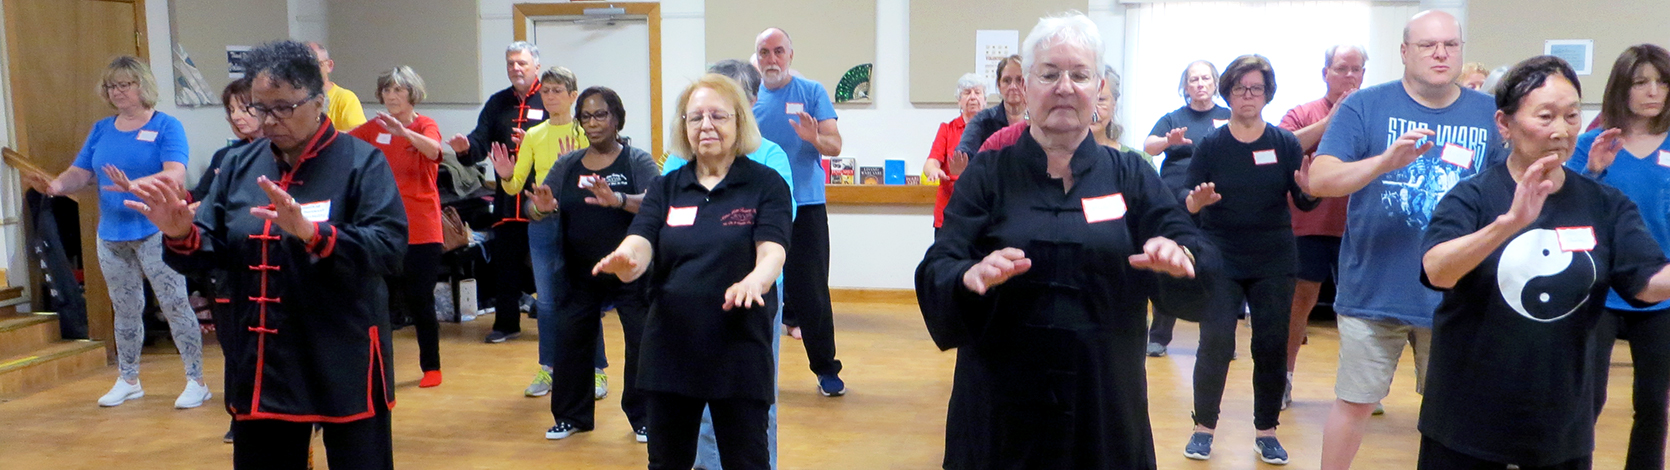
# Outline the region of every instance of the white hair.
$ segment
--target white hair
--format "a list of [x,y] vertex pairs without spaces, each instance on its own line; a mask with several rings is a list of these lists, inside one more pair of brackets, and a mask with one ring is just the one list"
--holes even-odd
[[538,46],[526,41],[516,41],[507,46],[505,54],[507,55],[519,52],[528,52],[533,60],[536,64],[540,59],[540,55]]
[[1365,64],[1368,59],[1368,54],[1364,48],[1359,45],[1351,44],[1339,44],[1328,47],[1325,51],[1325,61],[1324,68],[1330,68],[1336,55],[1342,50],[1354,50],[1363,57]]
[[1067,43],[1075,43],[1091,51],[1094,56],[1093,70],[1101,71],[1104,67],[1104,56],[1105,47],[1096,25],[1085,15],[1076,11],[1070,11],[1063,14],[1041,18],[1024,40],[1021,47],[1022,66],[1025,71],[1031,69],[1041,49]]
[[957,83],[957,94],[958,98],[966,91],[977,87],[984,88],[985,83],[978,74],[972,73],[967,73],[960,77]]

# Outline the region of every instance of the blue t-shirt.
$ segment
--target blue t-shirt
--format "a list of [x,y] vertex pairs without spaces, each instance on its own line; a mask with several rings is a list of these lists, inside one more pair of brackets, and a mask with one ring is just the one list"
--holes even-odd
[[796,205],[824,204],[826,177],[822,166],[821,155],[812,143],[801,139],[795,131],[787,108],[791,105],[798,105],[818,122],[838,118],[824,86],[817,82],[799,77],[792,77],[791,82],[778,90],[770,90],[762,84],[758,91],[758,99],[754,105],[753,110],[763,137],[781,146],[788,157],[792,172],[791,187]]
[[105,164],[113,165],[121,170],[130,178],[134,179],[159,173],[165,162],[187,163],[189,158],[187,140],[182,124],[175,118],[158,110],[144,126],[131,132],[120,131],[115,126],[115,115],[98,121],[91,130],[73,165],[96,175],[99,194],[100,222],[98,228],[98,238],[108,241],[131,241],[145,238],[160,230],[140,213],[125,206],[124,200],[140,200],[130,193],[108,191],[103,188],[114,183],[103,171]]
[[[1618,189],[1637,205],[1645,226],[1660,247],[1670,246],[1670,138],[1667,138],[1653,154],[1641,156],[1632,155],[1627,149],[1620,150],[1611,166],[1606,170],[1601,182]],[[1575,172],[1586,174],[1589,149],[1603,129],[1597,129],[1583,134],[1577,139],[1572,157],[1567,161],[1567,166]],[[1609,290],[1606,302],[1606,308],[1630,311],[1655,311],[1670,308],[1670,301],[1662,302],[1647,308],[1637,308],[1630,305],[1614,290]]]
[[[1494,122],[1494,99],[1477,91],[1463,89],[1456,101],[1444,109],[1429,108],[1415,101],[1403,88],[1402,82],[1396,80],[1355,91],[1343,102],[1321,140],[1316,155],[1330,155],[1349,163],[1380,155],[1397,139],[1413,129],[1432,129],[1434,147],[1406,167],[1383,174],[1349,197],[1346,232],[1340,250],[1335,311],[1348,316],[1429,328],[1442,295],[1421,286],[1422,235],[1439,200],[1459,182],[1503,161],[1506,155]],[[1451,161],[1444,160],[1446,147],[1460,147],[1450,150]]]

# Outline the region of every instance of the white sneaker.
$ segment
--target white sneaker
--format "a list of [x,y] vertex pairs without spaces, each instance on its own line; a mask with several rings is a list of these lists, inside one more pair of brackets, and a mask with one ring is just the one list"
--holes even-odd
[[113,407],[123,404],[126,400],[139,398],[144,396],[144,392],[141,385],[137,380],[131,384],[122,379],[118,378],[112,388],[98,400],[98,404],[103,407]]
[[175,409],[188,409],[198,407],[211,398],[212,394],[205,385],[197,381],[188,380],[186,388],[177,399],[175,403]]

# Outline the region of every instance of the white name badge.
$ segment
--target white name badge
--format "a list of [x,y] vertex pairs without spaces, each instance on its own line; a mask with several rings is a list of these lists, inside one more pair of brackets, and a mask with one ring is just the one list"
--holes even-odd
[[526,118],[530,120],[543,120],[545,116],[544,110],[540,109],[535,109],[531,108],[527,110]]
[[301,206],[301,212],[305,219],[311,222],[323,222],[328,221],[331,207],[331,200],[325,200],[316,202],[303,204]]
[[578,180],[577,187],[581,189],[589,189],[596,181],[600,179],[600,175],[581,175]]
[[1562,251],[1567,252],[1585,252],[1593,250],[1597,244],[1594,232],[1592,227],[1586,226],[1584,227],[1568,227],[1556,228],[1557,239]]
[[386,145],[391,143],[392,139],[392,135],[387,133],[379,133],[376,137],[375,142],[378,144]]
[[1123,218],[1127,211],[1127,206],[1121,192],[1106,196],[1090,198],[1083,198],[1081,202],[1087,223],[1095,223]]
[[803,103],[790,102],[785,104],[785,113],[792,116],[797,115],[804,112],[804,107]]
[[1226,119],[1213,119],[1212,121],[1215,128],[1224,126],[1230,121]]
[[1273,149],[1269,150],[1265,150],[1255,151],[1253,154],[1254,160],[1256,165],[1268,165],[1277,163],[1278,159],[1275,151]]
[[1657,161],[1659,165],[1663,166],[1670,167],[1670,151],[1660,150],[1657,155]]
[[1452,143],[1445,145],[1440,158],[1444,161],[1465,169],[1470,169],[1474,159],[1474,151]]
[[145,142],[154,142],[158,136],[157,131],[147,130],[138,131],[137,140]]
[[697,212],[698,207],[694,206],[688,207],[670,207],[667,219],[667,225],[673,227],[681,227],[693,225]]

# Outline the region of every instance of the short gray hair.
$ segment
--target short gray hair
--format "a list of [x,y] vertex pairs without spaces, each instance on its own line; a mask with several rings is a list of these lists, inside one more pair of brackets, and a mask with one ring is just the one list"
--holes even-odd
[[1070,42],[1079,44],[1090,50],[1094,56],[1094,70],[1100,70],[1105,66],[1104,59],[1105,46],[1100,36],[1098,27],[1085,15],[1076,11],[1070,11],[1063,14],[1041,18],[1024,40],[1021,49],[1023,70],[1031,70],[1039,52],[1042,48]]
[[1335,55],[1342,49],[1351,49],[1357,51],[1363,57],[1365,64],[1368,59],[1368,54],[1364,48],[1358,45],[1352,44],[1339,44],[1328,47],[1325,51],[1325,58],[1324,69],[1331,68]]
[[380,73],[377,79],[377,99],[380,104],[384,102],[382,95],[383,91],[395,86],[399,86],[408,89],[408,101],[413,105],[421,103],[426,96],[426,88],[423,80],[410,66],[400,65]]
[[536,63],[540,60],[540,55],[538,46],[526,41],[516,41],[507,46],[506,51],[506,55],[519,52],[528,52]]
[[757,69],[752,65],[736,59],[726,59],[713,64],[708,68],[708,72],[723,75],[736,81],[742,88],[751,103],[757,100],[757,90],[760,86],[762,79]]
[[957,97],[959,98],[966,91],[977,87],[984,88],[985,83],[978,74],[972,73],[967,73],[960,77],[957,83]]

